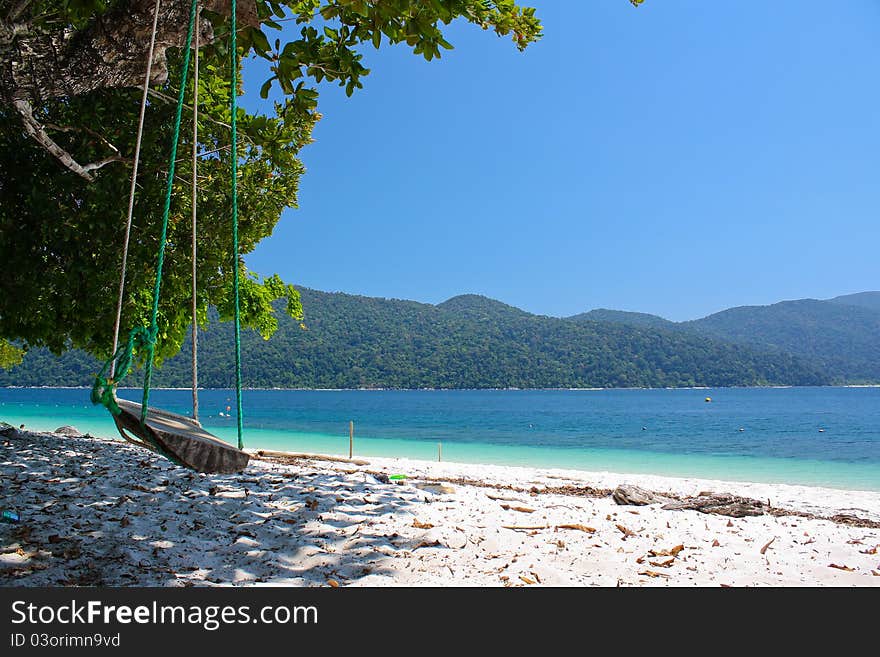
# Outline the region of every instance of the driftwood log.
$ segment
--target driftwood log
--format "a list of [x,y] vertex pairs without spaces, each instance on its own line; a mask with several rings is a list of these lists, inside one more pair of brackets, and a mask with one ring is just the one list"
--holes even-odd
[[636,505],[641,506],[661,501],[653,492],[630,484],[623,484],[614,489],[612,496],[615,502],[619,505]]
[[735,517],[758,516],[763,515],[768,507],[764,502],[749,498],[739,497],[729,494],[702,493],[698,496],[685,498],[665,504],[661,509],[668,510],[694,510],[705,513]]

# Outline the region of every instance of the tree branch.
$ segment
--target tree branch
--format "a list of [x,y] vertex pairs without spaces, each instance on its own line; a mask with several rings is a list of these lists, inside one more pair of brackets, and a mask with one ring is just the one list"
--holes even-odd
[[[90,172],[97,170],[112,162],[127,161],[127,158],[122,157],[116,148],[99,135],[88,129],[83,129],[96,136],[111,148],[116,154],[98,161],[81,166],[69,153],[58,145],[48,134],[45,128],[33,115],[32,107],[27,101],[17,100],[13,104],[21,117],[26,133],[57,159],[64,166],[89,182],[93,182],[94,178]],[[51,125],[52,128],[65,132],[75,131],[75,128],[67,128]]]
[[86,173],[99,169],[108,164],[115,162],[126,162],[131,161],[127,158],[123,157],[120,155],[114,155],[99,161],[85,165],[81,167]]
[[42,126],[46,129],[65,133],[76,132],[84,132],[94,137],[119,156],[119,149],[117,148],[103,136],[97,132],[84,126],[77,127],[71,126],[62,126],[52,123],[46,123]]
[[34,117],[30,103],[23,100],[17,100],[12,103],[21,117],[26,133],[63,164],[68,169],[90,182],[94,181],[94,177],[74,160],[72,156],[63,149],[48,135],[43,127]]

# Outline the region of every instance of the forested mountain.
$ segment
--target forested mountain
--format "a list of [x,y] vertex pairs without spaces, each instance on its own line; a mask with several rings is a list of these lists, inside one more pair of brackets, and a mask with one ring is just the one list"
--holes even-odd
[[[305,329],[295,320],[280,316],[278,332],[267,342],[251,331],[243,333],[243,374],[246,387],[356,388],[361,387],[438,388],[654,387],[707,385],[712,386],[777,384],[812,385],[829,383],[827,375],[806,362],[785,353],[768,354],[744,345],[728,344],[707,336],[610,322],[575,321],[534,315],[482,296],[462,295],[437,305],[301,289]],[[0,374],[0,385],[89,385],[98,364],[82,353],[69,352],[59,359],[42,350],[32,350],[18,368]],[[232,326],[215,323],[200,338],[200,382],[207,387],[227,387],[233,383]],[[187,386],[189,381],[189,344],[181,354],[165,363],[154,376],[155,386]]]
[[646,326],[710,337],[731,343],[746,345],[765,351],[790,354],[822,370],[836,383],[857,383],[880,382],[880,292],[865,292],[824,300],[806,299],[782,302],[766,306],[745,306],[728,309],[697,320],[675,323],[653,315],[601,309],[568,318],[573,321],[594,320],[619,323],[635,327]]
[[880,292],[873,291],[840,296],[827,300],[833,303],[855,306],[859,306],[875,310],[880,311]]
[[766,349],[780,350],[800,357],[820,367],[838,381],[880,381],[880,312],[864,306],[847,305],[835,302],[804,299],[795,301],[786,301],[767,306],[748,306],[729,309],[698,320],[681,323],[683,328],[716,338]]
[[615,310],[601,308],[582,313],[568,318],[569,320],[578,322],[591,321],[612,322],[625,324],[633,326],[657,328],[668,330],[672,330],[678,327],[676,323],[656,315],[644,313]]

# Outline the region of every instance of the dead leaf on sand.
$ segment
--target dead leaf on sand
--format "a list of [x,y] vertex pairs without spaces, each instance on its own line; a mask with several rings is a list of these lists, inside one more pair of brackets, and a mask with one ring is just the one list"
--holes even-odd
[[535,581],[525,576],[521,575],[520,574],[519,579],[528,585],[532,585],[536,583]]
[[675,556],[664,561],[649,561],[649,565],[657,567],[668,568],[672,566],[675,562]]
[[840,565],[832,563],[829,566],[829,567],[849,572],[853,572],[855,569],[851,567],[849,567],[845,565]]
[[678,555],[684,548],[684,544],[680,544],[667,550],[649,550],[649,556],[655,557],[664,556],[670,556],[674,557]]
[[519,531],[530,531],[546,529],[550,527],[547,525],[525,526],[517,526],[513,525],[509,526],[503,525],[502,528],[505,529]]
[[878,547],[880,547],[880,543],[876,545],[872,548],[858,551],[862,554],[873,555],[874,555],[878,553]]
[[506,504],[502,504],[501,507],[504,510],[511,510],[526,513],[532,513],[536,510],[531,508],[522,506],[515,506]]
[[712,547],[719,547],[720,545],[719,541],[716,538],[714,541],[713,539]]
[[582,531],[586,533],[592,533],[596,532],[596,529],[582,524],[562,524],[556,526],[556,529],[568,529]]
[[640,575],[645,575],[652,578],[662,577],[665,578],[671,577],[667,574],[657,572],[648,570],[637,573]]
[[419,529],[430,529],[435,526],[431,523],[424,523],[419,521],[418,519],[414,519],[413,523],[413,527]]
[[767,550],[772,544],[776,539],[776,537],[774,537],[764,545],[760,550],[760,554],[763,555],[765,554]]
[[624,539],[628,537],[636,536],[636,533],[621,524],[616,524],[616,528],[623,533]]
[[443,547],[439,540],[435,540],[433,541],[423,541],[417,544],[413,549],[414,550],[421,548],[430,547]]

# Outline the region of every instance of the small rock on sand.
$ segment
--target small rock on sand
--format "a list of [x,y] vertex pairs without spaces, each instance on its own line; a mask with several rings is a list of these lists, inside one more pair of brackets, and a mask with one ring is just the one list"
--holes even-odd
[[81,431],[74,427],[70,425],[66,425],[56,428],[54,433],[71,436],[79,436],[83,435]]

